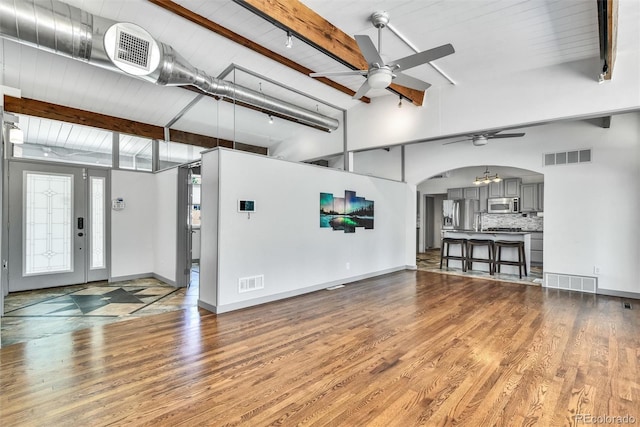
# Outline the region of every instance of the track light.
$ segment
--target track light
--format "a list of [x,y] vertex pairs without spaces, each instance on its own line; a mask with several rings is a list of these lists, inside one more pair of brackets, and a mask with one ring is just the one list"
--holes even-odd
[[13,125],[9,130],[9,141],[13,144],[23,144],[24,142],[24,137],[23,132],[20,128],[15,125]]
[[273,124],[274,122],[273,118],[270,114],[268,117],[269,117],[269,124]]
[[399,96],[399,99],[398,108],[402,108],[402,96]]
[[285,44],[285,47],[291,49],[293,45],[293,40],[291,32],[287,31],[287,40]]
[[4,124],[8,132],[8,138],[10,143],[15,144],[24,144],[24,136],[23,132],[18,125],[19,118],[9,113],[5,113],[3,119]]

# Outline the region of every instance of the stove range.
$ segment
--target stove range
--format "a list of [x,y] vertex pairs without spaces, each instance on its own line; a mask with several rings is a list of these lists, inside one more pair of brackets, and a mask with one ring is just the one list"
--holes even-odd
[[506,232],[521,232],[523,228],[517,227],[489,227],[491,228],[486,228],[485,231],[489,231]]

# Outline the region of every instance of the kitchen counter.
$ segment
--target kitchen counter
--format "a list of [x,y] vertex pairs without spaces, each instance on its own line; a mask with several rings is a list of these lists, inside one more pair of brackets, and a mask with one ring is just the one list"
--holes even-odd
[[[531,250],[531,235],[532,231],[485,231],[463,230],[448,230],[442,229],[442,237],[460,238],[469,239],[481,239],[513,241],[520,241],[524,242],[526,263],[528,273],[530,272]],[[502,260],[517,260],[517,248],[502,248]],[[480,247],[474,248],[474,257],[479,258],[488,258],[488,248]],[[518,274],[518,266],[501,265],[501,274]],[[489,263],[474,263],[472,269],[482,271],[489,271]],[[450,255],[460,255],[460,250],[459,245],[453,245],[450,249]],[[449,266],[455,268],[462,268],[462,262],[455,260],[449,260]]]
[[489,231],[487,230],[477,231],[470,229],[469,230],[463,229],[442,229],[443,232],[461,233],[488,234],[501,234],[518,235],[529,234],[534,233],[539,231],[529,231],[525,230],[519,231]]

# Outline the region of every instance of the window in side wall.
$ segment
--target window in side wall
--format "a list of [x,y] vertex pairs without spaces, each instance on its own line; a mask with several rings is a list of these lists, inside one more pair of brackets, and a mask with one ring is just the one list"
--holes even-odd
[[19,126],[23,134],[23,144],[12,144],[12,156],[16,158],[42,160],[50,162],[73,163],[86,165],[112,167],[112,132],[91,127],[26,115],[19,115]]
[[119,168],[124,169],[144,171],[152,171],[152,152],[153,140],[151,139],[125,134],[120,134],[119,147]]
[[159,141],[159,170],[165,169],[182,164],[189,163],[201,158],[200,153],[208,149],[203,147],[185,144],[169,141]]

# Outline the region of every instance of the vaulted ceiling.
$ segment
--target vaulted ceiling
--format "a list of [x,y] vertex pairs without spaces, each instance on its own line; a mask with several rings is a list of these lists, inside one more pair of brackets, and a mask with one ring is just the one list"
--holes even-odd
[[[461,86],[481,85],[490,78],[600,57],[597,1],[519,0],[372,0],[366,1],[304,0],[300,6],[293,0],[256,2],[269,6],[281,4],[291,8],[309,8],[346,35],[367,34],[378,44],[378,30],[371,25],[370,15],[383,9],[389,13],[393,28],[419,51],[450,43],[455,47],[455,53],[433,62],[437,69],[425,64],[405,72],[436,87],[455,84]],[[170,45],[196,67],[211,76],[219,76],[233,63],[255,74],[234,71],[226,76],[252,88],[342,120],[342,111],[369,100],[353,100],[351,96],[365,80],[362,76],[332,77],[333,83],[309,77],[307,72],[336,71],[353,69],[303,41],[308,36],[302,13],[286,13],[279,19],[268,20],[246,7],[255,1],[145,0],[66,0],[70,4],[93,14],[117,21],[132,22],[144,28],[158,40]],[[340,132],[330,134],[283,120],[277,127],[266,125],[263,113],[228,106],[208,96],[198,101],[192,109],[184,110],[197,97],[197,93],[179,88],[157,86],[124,74],[113,72],[2,39],[2,72],[0,84],[20,89],[24,97],[161,126],[174,122],[172,128],[204,135],[229,139],[267,147],[298,140],[320,143],[329,138],[341,138]],[[381,55],[385,61],[413,54],[415,50],[388,29],[382,29]],[[398,91],[374,90],[367,94],[373,104],[379,97],[398,96]],[[292,48],[285,47],[287,28],[294,28]],[[331,32],[324,28],[327,40],[332,41]],[[419,106],[422,102],[419,96],[411,100]]]

